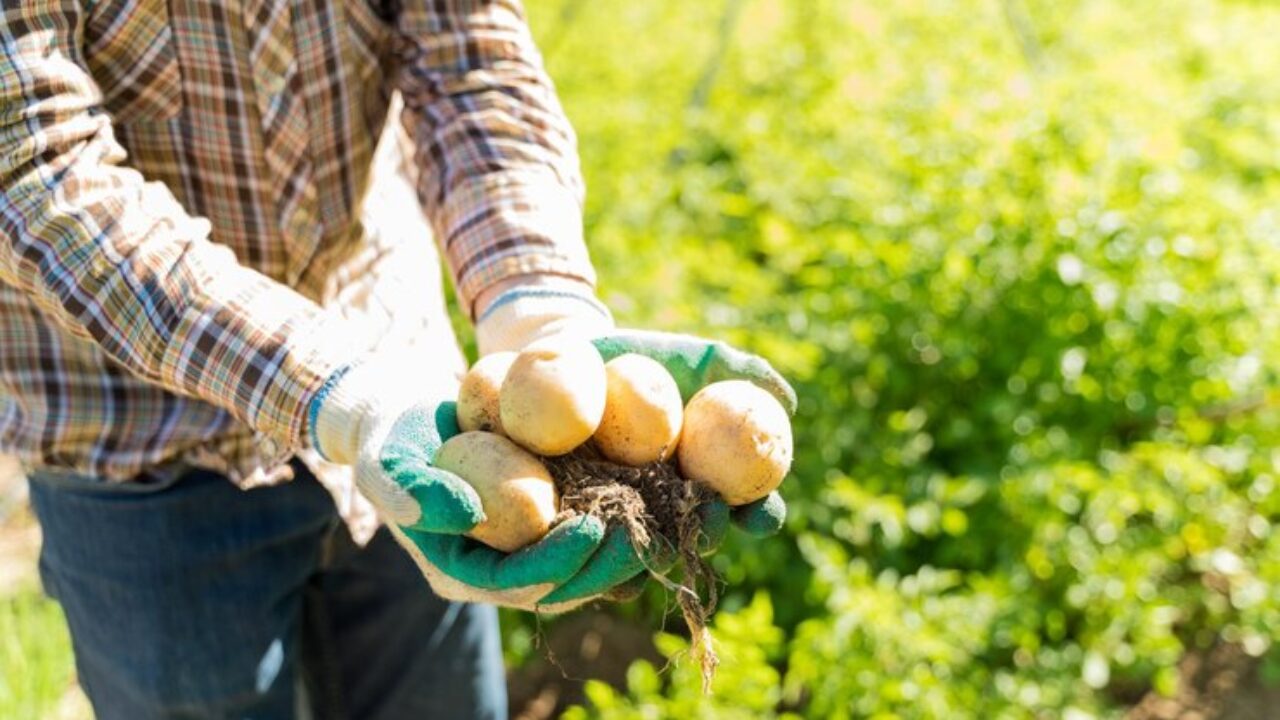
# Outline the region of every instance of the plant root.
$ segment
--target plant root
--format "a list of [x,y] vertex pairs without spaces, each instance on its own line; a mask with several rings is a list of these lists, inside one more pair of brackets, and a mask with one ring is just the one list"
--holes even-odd
[[[543,458],[560,492],[561,512],[557,521],[584,514],[599,518],[608,525],[619,525],[626,529],[633,547],[641,558],[674,554],[680,573],[680,582],[673,580],[670,573],[646,566],[649,574],[674,594],[691,636],[690,654],[700,668],[704,693],[708,693],[719,661],[707,622],[718,601],[717,577],[701,553],[703,542],[703,521],[698,508],[714,496],[701,486],[680,477],[673,463],[660,461],[641,467],[618,465],[605,458],[589,443],[566,455]],[[700,594],[704,587],[708,599],[704,602]]]

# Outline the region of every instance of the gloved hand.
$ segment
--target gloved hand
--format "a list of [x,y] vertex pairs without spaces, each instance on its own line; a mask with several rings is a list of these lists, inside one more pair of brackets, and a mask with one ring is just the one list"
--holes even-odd
[[[762,358],[738,350],[724,343],[691,336],[657,332],[615,329],[609,312],[582,283],[564,282],[550,285],[517,286],[496,296],[483,310],[475,326],[481,354],[520,349],[534,341],[553,336],[577,337],[591,340],[606,362],[625,353],[642,354],[662,364],[675,380],[685,403],[701,388],[713,382],[736,379],[749,380],[771,393],[792,416],[796,406],[795,390]],[[704,518],[704,546],[709,552],[718,546],[731,522],[756,538],[776,534],[786,519],[786,505],[777,491],[760,500],[732,509],[719,500],[701,507]]]
[[[463,535],[486,517],[480,499],[470,485],[454,474],[432,466],[442,442],[458,433],[454,402],[444,400],[445,391],[430,386],[420,371],[386,352],[333,375],[312,401],[309,414],[312,445],[331,462],[353,465],[357,487],[377,509],[395,538],[409,552],[437,594],[447,599],[487,603],[530,610],[561,612],[600,596],[644,571],[646,566],[621,528],[607,530],[596,518],[582,517],[560,523],[538,542],[512,553],[503,553]],[[670,566],[671,558],[651,557],[647,564],[661,571]]]

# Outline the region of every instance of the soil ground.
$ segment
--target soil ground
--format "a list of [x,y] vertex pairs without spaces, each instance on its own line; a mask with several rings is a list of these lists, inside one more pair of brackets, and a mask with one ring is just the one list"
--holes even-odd
[[[633,660],[643,658],[661,667],[662,659],[652,642],[653,631],[598,611],[585,611],[576,613],[551,626],[545,634],[544,646],[535,651],[534,659],[508,673],[510,714],[513,720],[546,720],[557,717],[569,706],[583,702],[585,678],[600,680],[618,688],[625,687],[627,669]],[[547,658],[547,648],[555,662]]]
[[1151,692],[1134,706],[1127,716],[1127,720],[1269,720],[1280,716],[1280,686],[1267,684],[1262,681],[1260,670],[1261,661],[1248,655],[1237,645],[1222,643],[1205,652],[1193,652],[1186,655],[1179,665],[1180,678],[1179,689],[1175,697],[1167,698]]

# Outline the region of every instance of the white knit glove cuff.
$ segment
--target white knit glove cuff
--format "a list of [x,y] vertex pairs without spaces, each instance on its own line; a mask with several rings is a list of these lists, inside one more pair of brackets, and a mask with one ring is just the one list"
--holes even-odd
[[498,296],[481,315],[476,324],[477,345],[481,356],[502,351],[517,351],[542,338],[562,335],[590,339],[607,333],[615,327],[610,311],[592,295],[559,288],[528,287],[512,289]]
[[408,409],[417,403],[441,401],[447,397],[421,378],[422,368],[405,368],[408,358],[401,355],[377,356],[335,372],[312,400],[311,440],[314,447],[328,461],[353,467],[356,487],[372,504],[383,519],[395,524],[410,526],[419,521],[422,511],[416,500],[383,471],[380,465],[380,451],[395,424]]
[[335,372],[311,401],[310,441],[326,460],[339,464],[351,465],[355,463],[360,449],[376,435],[385,435],[385,428],[377,426],[391,423],[406,409],[418,402],[441,400],[456,396],[443,390],[440,383],[425,373],[423,364],[415,354],[392,350],[381,350]]

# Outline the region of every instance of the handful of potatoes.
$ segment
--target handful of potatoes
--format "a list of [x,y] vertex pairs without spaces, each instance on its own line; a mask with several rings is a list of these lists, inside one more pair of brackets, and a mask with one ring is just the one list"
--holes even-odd
[[766,496],[782,482],[791,464],[792,438],[789,420],[782,406],[767,392],[746,381],[724,381],[705,386],[684,406],[676,383],[662,365],[644,356],[627,354],[605,363],[593,345],[583,340],[549,339],[534,344],[519,353],[495,353],[479,360],[463,378],[456,407],[462,433],[443,444],[435,464],[460,476],[477,490],[487,518],[470,535],[497,549],[510,552],[534,542],[547,533],[560,509],[556,484],[540,457],[564,455],[592,440],[600,453],[615,464],[639,467],[676,458],[681,477],[706,485],[731,505],[744,504]]

